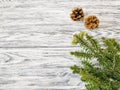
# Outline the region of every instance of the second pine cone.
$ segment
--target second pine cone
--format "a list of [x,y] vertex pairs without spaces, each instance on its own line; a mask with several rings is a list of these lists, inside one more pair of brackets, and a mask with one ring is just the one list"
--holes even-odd
[[92,29],[96,29],[99,25],[99,19],[97,17],[93,15],[94,16],[89,16],[86,18],[85,19],[85,24],[86,28],[92,30]]

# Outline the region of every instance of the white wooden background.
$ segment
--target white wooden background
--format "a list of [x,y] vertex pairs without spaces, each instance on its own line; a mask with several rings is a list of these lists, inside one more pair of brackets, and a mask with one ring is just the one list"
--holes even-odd
[[[74,75],[69,68],[72,65],[77,63],[77,59],[69,54],[70,51],[73,51],[79,48],[71,46],[72,35],[74,32],[85,31],[97,37],[98,38],[102,36],[113,37],[120,41],[120,0],[0,0],[0,90],[80,90],[84,89],[84,84],[78,79],[81,78],[77,75]],[[83,22],[73,22],[69,17],[71,9],[76,6],[82,6],[86,15],[91,14],[97,15],[101,22],[99,29],[94,31],[88,31],[84,26]]]

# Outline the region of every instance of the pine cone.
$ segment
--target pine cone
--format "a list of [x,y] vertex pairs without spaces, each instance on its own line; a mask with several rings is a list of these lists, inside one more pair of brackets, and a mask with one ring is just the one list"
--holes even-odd
[[72,14],[71,12],[70,16],[73,21],[79,21],[83,19],[84,15],[83,11],[81,7],[76,7],[72,10]]
[[92,29],[96,29],[99,25],[99,19],[95,16],[90,16],[85,19],[85,24],[86,28],[92,30]]

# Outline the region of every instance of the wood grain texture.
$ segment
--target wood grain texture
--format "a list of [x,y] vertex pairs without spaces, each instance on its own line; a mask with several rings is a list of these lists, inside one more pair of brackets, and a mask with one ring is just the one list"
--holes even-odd
[[[0,90],[80,90],[84,89],[84,83],[81,82],[78,75],[73,75],[69,68],[72,65],[78,63],[77,59],[69,55],[69,52],[79,48],[77,47],[71,47],[72,34],[81,31],[85,31],[91,34],[97,38],[100,38],[101,36],[112,37],[117,38],[115,39],[120,40],[120,0],[89,0],[91,1],[85,0],[0,0]],[[92,31],[88,31],[84,26],[83,22],[73,22],[69,17],[71,9],[76,6],[82,6],[86,15],[90,14],[97,15],[100,20],[100,27],[96,30]]]

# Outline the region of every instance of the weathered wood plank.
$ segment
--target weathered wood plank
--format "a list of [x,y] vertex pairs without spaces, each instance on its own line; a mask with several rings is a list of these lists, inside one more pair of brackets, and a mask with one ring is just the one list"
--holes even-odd
[[[74,50],[70,48],[69,49],[65,49],[57,48],[56,49],[50,48],[44,48],[40,49],[1,49],[0,52],[0,89],[4,88],[3,90],[27,90],[27,87],[28,88],[36,90],[35,88],[42,88],[37,90],[69,90],[80,90],[80,86],[82,90],[83,89],[85,89],[79,85],[83,85],[83,84],[79,79],[81,78],[77,75],[73,75],[69,67],[77,62],[72,59],[74,58],[69,55],[69,51],[70,51]],[[6,88],[7,86],[7,89],[4,89]],[[75,47],[74,49],[76,49]],[[25,87],[26,89],[24,89]],[[16,89],[17,88],[19,89]]]
[[[98,37],[100,36],[104,36],[113,37],[119,39],[119,33],[120,33],[119,29],[120,21],[119,17],[120,11],[119,7],[120,5],[120,1],[118,0],[113,0],[115,1],[110,0],[106,0],[102,1],[103,0],[92,1],[80,0],[82,1],[76,0],[72,1],[70,0],[66,1],[60,0],[49,0],[51,1],[45,0],[12,0],[8,2],[1,2],[0,11],[0,21],[1,19],[0,26],[0,47],[2,48],[9,47],[7,48],[14,47],[31,47],[52,46],[70,46],[71,36],[74,32],[79,31],[86,31]],[[101,24],[99,29],[95,31],[89,31],[84,27],[83,22],[73,22],[69,17],[71,10],[74,6],[78,6],[78,5],[83,7],[84,9],[86,14],[94,14],[98,16],[100,18]]]

